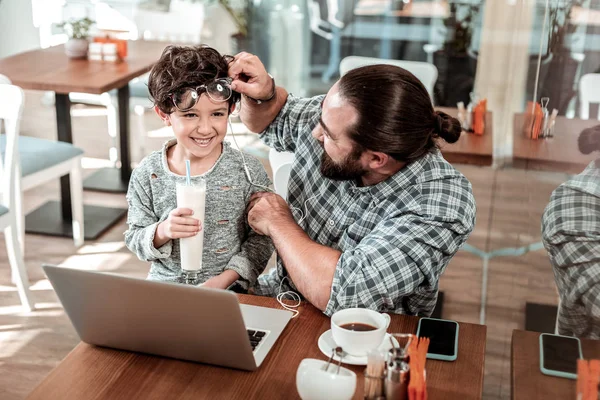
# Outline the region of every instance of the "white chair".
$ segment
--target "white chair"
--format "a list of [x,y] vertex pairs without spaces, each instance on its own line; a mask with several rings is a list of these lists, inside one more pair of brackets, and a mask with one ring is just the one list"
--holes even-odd
[[308,3],[309,24],[311,31],[327,40],[332,40],[333,36],[331,32],[331,22],[327,20],[327,16],[321,16],[321,6],[318,0],[309,0]]
[[269,150],[269,161],[273,174],[273,181],[275,192],[280,195],[285,199],[287,196],[287,186],[289,175],[294,159],[294,154],[290,152],[279,152],[272,148]]
[[[18,212],[17,199],[18,195],[17,184],[19,177],[18,133],[24,98],[23,92],[19,87],[3,83],[0,87],[0,118],[6,126],[5,145],[0,164],[0,185],[2,192],[0,204],[0,227],[4,232],[9,262],[14,280],[17,286],[18,293],[23,307],[28,311],[32,311],[34,307],[23,257],[22,245],[19,241],[19,234],[18,229],[21,218]],[[8,98],[11,101],[3,101]]]
[[341,55],[341,49],[342,31],[354,17],[355,1],[331,0],[309,0],[307,6],[307,10],[309,18],[309,26],[312,32],[329,41],[329,61],[326,69],[322,75],[322,82],[328,82],[334,76],[338,67]]
[[287,199],[288,189],[288,183],[292,165],[290,161],[279,166],[273,170],[273,181],[275,192],[285,199]]
[[418,78],[423,84],[432,98],[433,98],[434,88],[438,75],[437,68],[431,63],[411,61],[383,59],[369,57],[353,56],[347,56],[340,63],[340,75],[342,76],[352,69],[364,66],[378,64],[388,64],[397,66],[406,69]]
[[[10,79],[4,75],[0,74],[0,84],[9,84],[10,86],[11,82]],[[0,122],[0,133],[1,135],[4,131],[3,130],[3,123],[1,119]]]
[[[77,248],[84,244],[82,168],[81,163],[83,155],[83,150],[68,143],[24,136],[19,136],[18,128],[15,134],[18,141],[18,152],[15,158],[17,169],[17,176],[15,186],[15,198],[14,209],[18,217],[17,226],[19,242],[22,249],[24,242],[24,216],[22,206],[22,192],[68,174],[70,182],[70,189],[72,208],[72,226],[74,243]],[[0,109],[10,108],[14,101],[11,89],[13,85],[0,84]],[[3,134],[0,138],[0,150],[3,157],[7,147],[7,136]]]
[[[600,73],[590,73],[582,76],[579,82],[579,91],[580,113],[580,118],[585,119],[589,119],[589,110],[590,104],[595,103],[600,104]],[[600,109],[597,117],[600,121]]]

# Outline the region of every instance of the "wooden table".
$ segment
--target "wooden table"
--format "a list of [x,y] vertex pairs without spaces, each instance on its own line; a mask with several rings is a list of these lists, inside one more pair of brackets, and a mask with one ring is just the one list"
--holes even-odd
[[[513,330],[511,349],[511,391],[513,400],[549,399],[576,400],[576,381],[570,379],[548,376],[541,373],[540,368],[539,333],[519,330]],[[583,357],[587,359],[600,359],[600,341],[583,339],[581,341]]]
[[[72,137],[69,92],[79,92],[99,94],[118,88],[119,128],[121,164],[120,171],[112,169],[102,170],[93,175],[84,182],[84,188],[117,192],[126,192],[131,171],[129,143],[129,81],[149,71],[159,57],[166,44],[162,42],[144,41],[130,41],[128,45],[128,55],[124,62],[118,63],[101,62],[67,58],[63,45],[44,49],[39,49],[19,54],[0,60],[0,73],[8,76],[14,84],[24,89],[55,91],[58,140],[73,143]],[[26,232],[72,237],[71,224],[71,202],[68,175],[61,178],[61,203],[49,202],[26,217]],[[125,214],[126,210],[104,207],[84,206],[85,233],[85,239],[95,239]]]
[[[318,337],[330,327],[329,319],[310,304],[304,303],[300,308],[300,315],[291,321],[259,369],[254,372],[248,372],[91,346],[81,343],[35,388],[28,398],[32,400],[74,399],[211,399],[298,399],[295,383],[295,374],[300,361],[305,358],[327,359],[317,348]],[[426,366],[429,399],[481,399],[483,382],[486,326],[461,323],[460,328],[458,359],[454,362],[428,360]],[[416,332],[418,318],[398,315],[393,315],[389,332]],[[245,295],[240,295],[240,302],[267,307],[280,308],[275,299]],[[350,366],[359,376],[355,399],[363,399],[363,366]]]
[[578,148],[578,137],[582,130],[600,124],[600,121],[595,120],[569,119],[563,116],[558,116],[555,123],[554,134],[553,138],[533,140],[526,137],[523,132],[525,113],[519,113],[514,115],[513,132],[513,164],[518,167],[529,169],[559,171],[573,173],[580,173],[589,163],[597,158],[596,154],[583,155]]
[[[459,163],[486,166],[492,165],[493,159],[493,115],[489,110],[486,114],[486,119],[485,123],[486,129],[485,133],[481,136],[470,133],[463,132],[460,138],[456,143],[450,144],[442,140],[438,140],[443,155],[446,160],[452,163]],[[456,118],[458,115],[458,108],[436,107],[436,110],[442,111]]]

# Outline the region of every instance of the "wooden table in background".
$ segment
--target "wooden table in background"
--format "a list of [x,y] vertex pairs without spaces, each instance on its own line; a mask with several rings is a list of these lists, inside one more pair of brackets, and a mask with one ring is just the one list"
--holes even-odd
[[[470,133],[463,132],[458,142],[452,144],[446,143],[443,139],[438,141],[445,159],[451,163],[459,163],[486,166],[492,165],[493,159],[493,119],[492,112],[487,111],[485,125],[486,129],[485,133],[481,136]],[[458,114],[458,108],[436,107],[436,110],[442,111],[456,118]]]
[[578,148],[578,137],[582,130],[600,124],[600,121],[595,120],[569,119],[563,116],[558,116],[555,123],[554,138],[531,140],[523,134],[524,113],[519,113],[514,115],[513,130],[513,162],[514,166],[528,169],[556,171],[574,173],[580,173],[589,163],[597,158],[595,154],[583,155]]
[[[99,171],[84,181],[84,189],[126,193],[131,172],[129,142],[129,81],[149,71],[160,56],[167,43],[150,41],[129,41],[128,46],[128,55],[123,62],[117,63],[90,61],[86,59],[71,59],[66,56],[63,45],[44,49],[38,49],[8,57],[0,60],[0,73],[6,75],[14,84],[24,89],[50,91],[55,91],[58,140],[73,143],[72,135],[69,92],[77,92],[101,94],[118,88],[119,127],[121,170],[107,169]],[[70,187],[68,176],[63,176],[61,180],[61,202],[48,202],[26,217],[26,232],[68,237],[72,236]],[[126,209],[91,206],[84,206],[84,235],[86,239],[95,239],[122,217],[126,213]]]
[[[33,390],[28,399],[59,400],[92,398],[113,400],[138,398],[147,399],[295,399],[299,397],[295,386],[296,370],[301,360],[305,358],[327,359],[317,347],[318,337],[330,327],[329,319],[310,304],[303,303],[298,317],[291,320],[259,369],[253,372],[248,372],[165,358],[80,344]],[[459,400],[480,399],[482,395],[486,332],[486,326],[460,323],[458,360],[451,362],[430,360],[426,362],[428,395],[429,399]],[[415,332],[419,318],[393,314],[389,332]],[[240,303],[276,308],[281,308],[274,298],[240,295]],[[357,372],[358,378],[355,399],[363,399],[363,376],[364,366],[346,366]]]
[[[511,391],[513,400],[551,399],[576,400],[576,381],[571,379],[550,376],[542,374],[540,367],[539,332],[513,330],[511,348]],[[583,339],[581,341],[583,357],[587,359],[600,359],[600,341]]]

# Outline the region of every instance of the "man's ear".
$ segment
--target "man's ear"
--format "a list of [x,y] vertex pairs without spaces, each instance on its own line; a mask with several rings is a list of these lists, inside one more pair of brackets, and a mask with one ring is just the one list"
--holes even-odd
[[368,150],[363,153],[366,157],[366,161],[369,169],[375,170],[383,168],[389,163],[390,157],[387,153],[380,152]]
[[238,104],[239,103],[235,102],[231,104],[229,110],[229,116],[231,116],[236,110],[236,106],[237,108]]
[[171,124],[170,118],[170,114],[167,114],[160,110],[158,106],[154,106],[155,113],[162,119],[166,126],[170,126]]

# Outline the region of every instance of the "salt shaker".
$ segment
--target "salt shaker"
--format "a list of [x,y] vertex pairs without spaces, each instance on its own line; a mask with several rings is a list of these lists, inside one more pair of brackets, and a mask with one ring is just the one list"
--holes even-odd
[[550,136],[549,127],[550,129],[549,118],[549,114],[547,106],[549,102],[549,98],[544,96],[541,100],[542,114],[541,133],[540,137],[545,138]]
[[467,106],[465,118],[465,121],[463,125],[463,129],[468,132],[472,132],[473,116],[473,111],[476,104],[476,97],[474,92],[470,92],[470,101]]
[[385,389],[386,400],[408,400],[408,387],[410,374],[410,370],[407,358],[398,357],[386,364]]
[[386,400],[408,400],[408,388],[410,376],[410,368],[408,362],[408,349],[413,337],[411,334],[395,334],[394,336],[398,338],[408,338],[407,342],[405,346],[399,345],[399,348],[394,347],[389,351],[385,369],[385,376],[384,385]]
[[558,109],[553,109],[552,113],[551,113],[546,127],[548,132],[548,137],[554,137],[554,129],[556,118],[558,113]]

